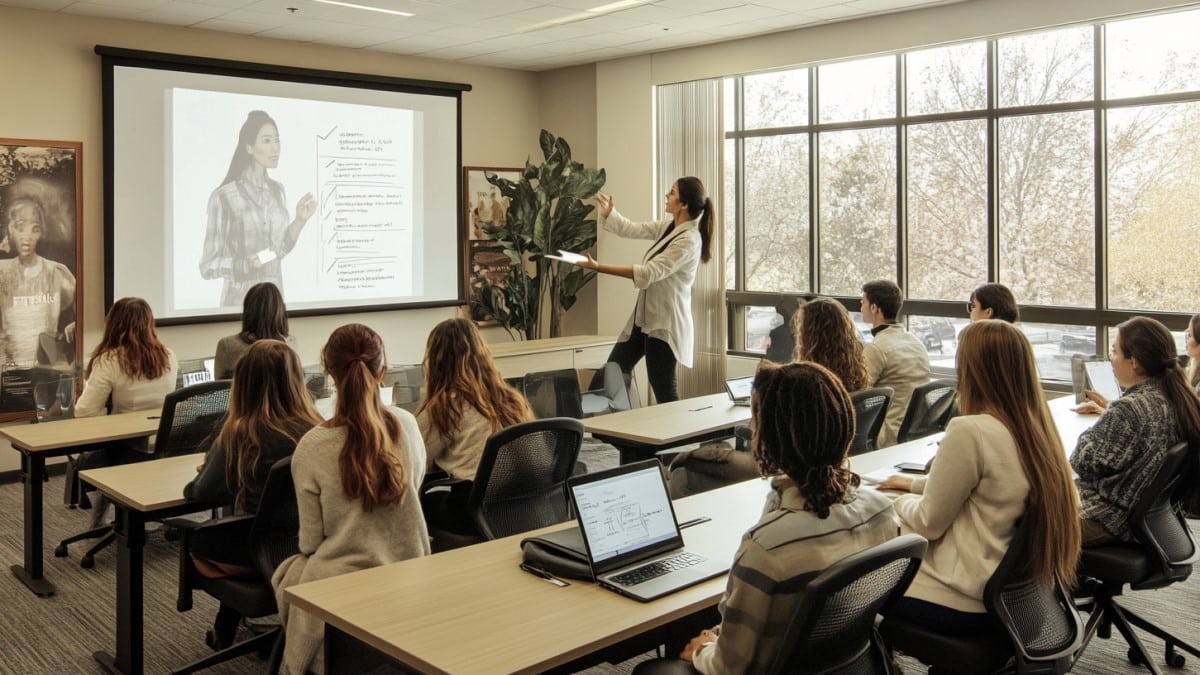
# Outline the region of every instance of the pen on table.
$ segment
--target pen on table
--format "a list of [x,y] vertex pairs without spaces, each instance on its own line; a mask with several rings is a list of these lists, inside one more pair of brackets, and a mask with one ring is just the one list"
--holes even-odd
[[519,566],[523,571],[543,579],[552,584],[561,587],[565,587],[570,585],[568,582],[557,577],[544,570],[522,562]]
[[160,416],[156,415],[152,415],[154,416],[147,416],[146,419],[160,419]]
[[706,516],[702,516],[680,523],[678,528],[682,529],[701,524],[705,522],[708,522],[712,519]]
[[705,406],[693,409],[689,409],[689,411],[695,412],[696,411],[700,411],[712,408],[712,405],[707,405],[709,406]]

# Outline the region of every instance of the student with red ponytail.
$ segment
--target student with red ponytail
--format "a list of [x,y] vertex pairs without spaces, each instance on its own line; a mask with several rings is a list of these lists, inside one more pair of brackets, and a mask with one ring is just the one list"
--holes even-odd
[[426,465],[425,449],[415,418],[408,412],[383,405],[378,389],[387,368],[381,337],[367,326],[351,323],[335,330],[323,349],[322,362],[338,387],[334,416],[302,437],[293,455],[292,468],[300,520],[299,543],[300,553],[284,561],[273,576],[281,616],[287,629],[282,673],[322,672],[323,622],[284,601],[282,590],[293,585],[430,554],[429,539],[418,496]]

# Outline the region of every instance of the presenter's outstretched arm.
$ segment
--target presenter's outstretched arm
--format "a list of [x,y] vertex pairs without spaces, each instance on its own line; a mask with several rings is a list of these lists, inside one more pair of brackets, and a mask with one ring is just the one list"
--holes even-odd
[[295,213],[295,217],[288,226],[286,235],[286,239],[289,244],[289,250],[297,242],[302,230],[311,217],[315,214],[317,207],[317,201],[311,193],[306,193],[298,200]]
[[591,255],[585,253],[588,259],[577,264],[578,266],[595,271],[602,274],[607,274],[633,280],[634,276],[634,270],[632,265],[614,265],[602,264],[596,261]]

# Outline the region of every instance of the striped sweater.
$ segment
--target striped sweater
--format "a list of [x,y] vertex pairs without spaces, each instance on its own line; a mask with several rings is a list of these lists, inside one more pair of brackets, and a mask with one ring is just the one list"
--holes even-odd
[[1071,465],[1077,475],[1083,516],[1100,523],[1116,537],[1127,540],[1132,539],[1127,519],[1133,506],[1156,474],[1168,449],[1182,439],[1173,406],[1167,398],[1158,378],[1152,378],[1127,389],[1120,399],[1112,402],[1094,426],[1079,436],[1077,447],[1071,459]]
[[696,651],[692,663],[702,673],[762,672],[767,669],[781,645],[783,634],[802,597],[803,585],[795,582],[794,577],[811,572],[817,572],[850,555],[894,538],[898,533],[898,521],[889,499],[875,491],[850,489],[842,503],[833,505],[829,517],[822,519],[803,509],[804,499],[791,480],[777,476],[773,481],[761,520],[746,533],[736,555],[720,608],[722,619],[717,640]]

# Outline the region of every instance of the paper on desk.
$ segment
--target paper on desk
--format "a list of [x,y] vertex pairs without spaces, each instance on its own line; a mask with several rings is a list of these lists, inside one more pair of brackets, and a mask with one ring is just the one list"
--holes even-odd
[[[922,446],[904,453],[902,461],[928,464],[936,454],[940,440],[932,440]],[[886,466],[860,474],[863,484],[874,485],[882,482],[891,476],[900,475],[907,475],[912,476],[917,474],[905,474],[893,466]]]
[[587,260],[586,256],[560,249],[556,254],[545,254],[544,257],[565,262],[572,264],[578,264]]

